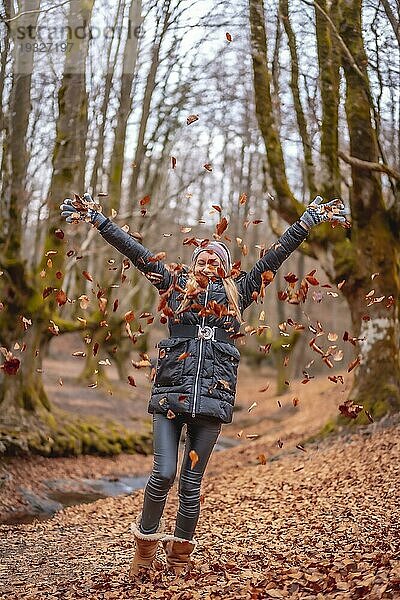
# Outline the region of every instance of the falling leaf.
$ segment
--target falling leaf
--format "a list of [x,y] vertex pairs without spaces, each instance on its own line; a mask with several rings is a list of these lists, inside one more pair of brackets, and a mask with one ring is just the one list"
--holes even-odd
[[336,361],[340,361],[342,360],[344,355],[343,350],[339,349],[333,356],[333,360]]
[[136,387],[136,384],[135,380],[132,376],[128,375],[128,381],[130,385]]
[[329,341],[336,341],[338,338],[338,334],[336,333],[329,332],[327,336]]
[[299,398],[297,397],[293,397],[292,402],[294,407],[298,406],[299,402]]
[[99,297],[98,300],[99,310],[103,313],[105,312],[107,305],[108,301],[107,298],[103,297]]
[[227,380],[219,379],[218,382],[222,387],[223,389],[230,390],[231,388],[229,382],[225,381]]
[[86,271],[82,271],[83,276],[84,276],[88,281],[93,282],[93,279],[91,275]]
[[371,275],[371,280],[372,280],[376,279],[374,278],[380,275],[380,273],[378,272],[376,272]]
[[239,199],[239,204],[242,205],[246,204],[247,200],[247,195],[246,193],[242,193]]
[[82,351],[77,351],[72,353],[72,356],[79,357],[86,357],[86,353]]
[[282,448],[284,444],[283,443],[279,438],[277,441],[278,442],[276,442],[279,448]]
[[185,352],[181,354],[180,354],[177,359],[178,360],[184,360],[191,355],[190,354],[189,352]]
[[88,307],[90,303],[90,300],[87,295],[81,295],[79,298],[80,303],[80,307],[84,310],[86,310]]
[[168,419],[173,419],[177,416],[175,414],[172,410],[168,409],[167,416]]
[[135,315],[133,310],[126,312],[124,316],[124,320],[128,323],[135,319]]
[[314,272],[315,274],[316,270],[314,270],[312,271],[306,275],[306,279],[311,285],[315,286],[319,285],[319,281],[314,277]]
[[339,405],[339,410],[342,415],[352,419],[355,419],[359,413],[363,410],[363,406],[359,405],[355,405],[351,400],[347,400],[341,405]]
[[354,361],[350,362],[348,366],[348,370],[346,371],[350,372],[360,364],[361,360],[361,356],[359,355]]
[[54,233],[55,233],[55,236],[59,239],[63,239],[64,237],[64,232],[60,229],[56,229]]
[[17,374],[18,371],[20,366],[20,360],[10,354],[9,353],[9,358],[5,360],[5,361],[0,367],[8,375],[13,375]]
[[98,363],[99,365],[110,366],[111,366],[111,364],[108,358],[104,360],[99,360]]
[[42,294],[44,300],[46,298],[53,293],[54,289],[53,287],[47,287],[43,290]]
[[203,166],[207,171],[211,172],[212,170],[212,165],[209,163],[204,164]]
[[220,221],[216,226],[216,231],[217,235],[221,236],[223,232],[227,229],[228,223],[226,218],[224,217],[222,217]]
[[145,195],[139,202],[140,206],[143,206],[149,203],[151,199],[149,195]]
[[119,302],[118,298],[114,300],[113,307],[113,312],[117,312],[116,311],[118,308]]
[[57,292],[56,296],[56,300],[59,306],[65,305],[67,301],[67,296],[65,292],[61,289]]
[[197,463],[199,459],[199,457],[196,451],[195,450],[191,450],[189,453],[189,456],[191,460],[191,469],[193,469]]
[[53,325],[48,327],[48,331],[49,331],[54,335],[59,335],[59,327],[55,324],[53,320],[50,319],[50,323]]
[[267,460],[265,454],[259,454],[257,458],[259,462],[261,465],[265,465],[267,464]]
[[199,116],[194,114],[187,116],[187,125],[189,125],[198,120],[199,118]]
[[62,385],[63,387],[63,379],[62,381],[61,376],[58,381],[61,387]]
[[298,281],[298,279],[294,273],[290,272],[284,276],[284,279],[289,283],[294,283]]
[[176,159],[174,156],[171,156],[171,168],[174,169],[175,169],[177,160]]
[[249,408],[248,409],[249,414],[253,409],[257,407],[257,402],[253,402]]
[[251,440],[256,439],[259,437],[259,434],[246,434],[246,438]]
[[232,37],[230,33],[228,32],[226,32],[226,35],[225,33],[227,41],[231,42],[232,41]]
[[394,306],[395,302],[394,297],[391,295],[387,297],[387,302],[385,306],[385,307],[389,309],[390,308],[393,306]]

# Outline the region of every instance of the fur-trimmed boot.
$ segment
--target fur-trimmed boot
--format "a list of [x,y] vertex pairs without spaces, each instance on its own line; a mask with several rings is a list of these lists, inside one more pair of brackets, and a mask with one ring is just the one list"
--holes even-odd
[[162,518],[156,532],[151,534],[142,533],[139,528],[141,517],[140,515],[136,523],[131,525],[131,530],[134,536],[136,547],[135,554],[129,572],[129,577],[133,579],[138,575],[141,569],[150,569],[151,566],[155,558],[159,541],[165,537],[164,530],[164,521]]
[[166,535],[162,542],[166,555],[168,569],[172,571],[177,575],[190,569],[191,563],[190,556],[197,544],[197,541],[193,539],[189,540],[170,535]]

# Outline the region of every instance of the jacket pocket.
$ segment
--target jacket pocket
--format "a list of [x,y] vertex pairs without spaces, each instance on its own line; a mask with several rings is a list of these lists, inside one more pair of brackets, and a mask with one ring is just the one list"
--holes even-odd
[[157,345],[158,349],[158,354],[154,384],[157,386],[174,386],[180,384],[182,381],[186,359],[185,355],[187,351],[188,345],[187,340],[179,338],[169,338],[160,341]]
[[235,394],[236,390],[238,368],[240,360],[240,351],[229,343],[213,342],[214,358],[213,381],[214,390],[223,390],[229,394]]

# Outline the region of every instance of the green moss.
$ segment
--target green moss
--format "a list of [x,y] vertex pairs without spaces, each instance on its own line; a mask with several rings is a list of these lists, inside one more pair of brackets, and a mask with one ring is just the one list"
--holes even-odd
[[25,420],[25,426],[18,430],[11,430],[6,427],[0,427],[0,440],[6,447],[5,454],[12,455],[28,452],[50,457],[69,456],[77,456],[82,454],[115,455],[125,452],[133,454],[138,453],[146,455],[152,453],[152,434],[150,430],[140,434],[112,421],[104,423],[91,418],[86,419],[76,418],[69,414],[62,411],[56,411],[51,416],[43,414],[42,420],[36,415]]
[[335,269],[335,275],[338,282],[343,279],[347,279],[350,273],[353,272],[356,264],[356,259],[354,246],[348,238],[343,238],[343,239],[335,243],[333,247],[333,254]]

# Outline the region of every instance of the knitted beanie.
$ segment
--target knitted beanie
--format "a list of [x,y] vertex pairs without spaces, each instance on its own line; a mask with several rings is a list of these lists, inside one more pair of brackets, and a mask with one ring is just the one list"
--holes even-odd
[[232,265],[231,255],[229,249],[225,243],[218,241],[211,241],[204,247],[198,246],[194,251],[192,255],[192,265],[194,265],[197,258],[200,253],[208,250],[212,251],[219,257],[221,261],[226,274],[228,275],[231,271]]

